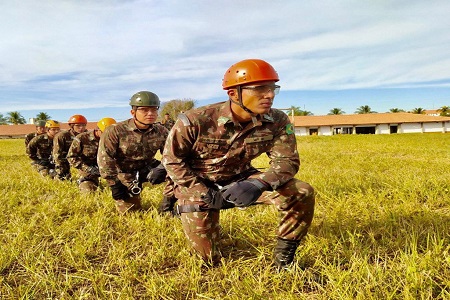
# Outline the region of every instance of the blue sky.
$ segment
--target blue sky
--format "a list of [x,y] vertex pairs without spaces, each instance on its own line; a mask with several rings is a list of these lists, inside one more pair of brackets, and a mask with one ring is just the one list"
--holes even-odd
[[143,89],[157,93],[163,102],[175,99],[194,99],[197,106],[227,100],[221,85],[223,74],[231,64],[246,58],[261,58],[271,63],[279,73],[281,89],[275,100],[274,107],[283,108],[298,106],[317,115],[327,114],[331,108],[340,108],[351,114],[361,105],[369,105],[374,111],[385,112],[392,108],[410,110],[417,107],[432,109],[450,105],[450,1],[386,0],[362,1],[316,1],[278,0],[214,1],[84,0],[1,1],[0,6],[0,37],[0,113],[4,115],[11,111],[18,111],[27,119],[42,111],[60,121],[66,121],[71,115],[81,113],[93,122],[107,116],[122,120],[130,117],[128,101],[132,94]]

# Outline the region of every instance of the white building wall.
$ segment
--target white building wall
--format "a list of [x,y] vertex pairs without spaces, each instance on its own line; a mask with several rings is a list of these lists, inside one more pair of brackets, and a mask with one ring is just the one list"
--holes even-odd
[[376,132],[374,133],[379,134],[390,134],[390,126],[387,124],[380,124],[376,126]]
[[423,133],[421,123],[404,123],[402,124],[401,125],[401,131],[400,133]]
[[423,132],[442,132],[442,122],[436,122],[434,123],[423,123]]
[[295,135],[301,136],[305,136],[309,134],[308,133],[306,127],[295,127]]
[[318,135],[325,135],[327,136],[332,135],[332,128],[329,126],[323,126],[318,128]]

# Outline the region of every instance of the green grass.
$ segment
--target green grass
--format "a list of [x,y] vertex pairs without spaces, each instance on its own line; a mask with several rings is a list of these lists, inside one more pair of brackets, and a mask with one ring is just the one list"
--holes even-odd
[[[74,182],[57,182],[41,177],[31,169],[22,140],[0,140],[1,199],[0,232],[0,299],[7,299],[450,299],[450,134],[401,134],[396,135],[345,135],[326,137],[314,136],[297,138],[302,165],[297,177],[313,185],[317,193],[316,211],[310,233],[298,251],[295,269],[277,275],[269,268],[275,240],[276,212],[272,206],[260,206],[242,210],[227,210],[222,213],[221,220],[223,231],[222,248],[224,257],[220,266],[212,269],[203,268],[198,258],[190,252],[178,219],[161,217],[154,211],[161,197],[162,186],[144,189],[143,196],[146,211],[118,217],[107,187],[89,196],[80,195]],[[265,167],[269,163],[266,156],[255,161],[255,167]]]

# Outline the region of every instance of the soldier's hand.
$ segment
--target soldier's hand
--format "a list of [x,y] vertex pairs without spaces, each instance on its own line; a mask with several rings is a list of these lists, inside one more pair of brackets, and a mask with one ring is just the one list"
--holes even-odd
[[147,176],[148,183],[149,182],[153,184],[159,184],[165,181],[165,180],[167,173],[163,165],[161,164],[160,164],[156,167],[151,169]]
[[250,205],[254,203],[261,196],[263,192],[269,190],[270,186],[266,183],[260,180],[251,178],[246,180],[237,182],[231,185],[223,192],[223,196],[224,200],[232,203],[238,207],[245,207]]
[[228,202],[228,208],[225,201],[221,192],[216,190],[212,188],[209,188],[208,192],[204,195],[201,196],[201,200],[205,202],[208,206],[208,208],[213,209],[221,209],[230,208],[235,206]]
[[116,200],[126,200],[130,198],[129,191],[128,193],[128,188],[120,182],[118,182],[111,186],[110,186],[112,194],[113,199]]

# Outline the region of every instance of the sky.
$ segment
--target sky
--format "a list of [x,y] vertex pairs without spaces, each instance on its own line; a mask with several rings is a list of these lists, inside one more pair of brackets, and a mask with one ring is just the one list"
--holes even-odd
[[369,105],[373,111],[386,112],[393,108],[411,110],[415,108],[434,109],[450,105],[450,1],[394,0],[351,1],[299,0],[217,0],[213,1],[201,0],[94,0],[23,0],[0,2],[0,113],[7,117],[8,112],[17,111],[27,120],[44,111],[54,119],[65,122],[74,114],[83,114],[90,121],[97,121],[104,117],[112,117],[119,121],[130,117],[129,99],[136,91],[147,90],[157,93],[163,103],[175,99],[193,99],[197,107],[226,100],[226,94],[221,85],[224,73],[234,63],[244,59],[255,58],[266,60],[278,71],[281,89],[274,102],[274,108],[299,107],[316,115],[324,115],[334,108],[339,108],[350,115],[361,105]]

